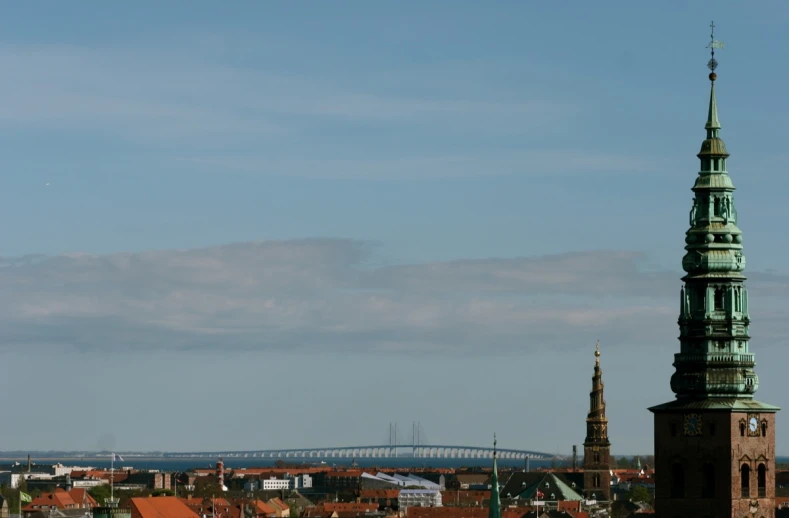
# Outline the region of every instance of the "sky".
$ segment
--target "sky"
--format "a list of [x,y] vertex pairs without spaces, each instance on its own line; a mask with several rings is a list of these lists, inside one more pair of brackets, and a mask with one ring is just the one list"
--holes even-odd
[[[496,431],[501,447],[565,454],[583,441],[596,340],[600,340],[613,454],[652,453],[652,416],[645,408],[673,399],[668,383],[677,342],[681,261],[709,94],[706,66],[711,18],[726,48],[718,53],[717,98],[748,263],[752,342],[761,381],[758,399],[785,407],[789,294],[788,241],[775,222],[783,220],[788,186],[785,134],[789,6],[782,2],[576,2],[354,1],[299,3],[174,1],[7,3],[0,10],[0,364],[3,450],[227,450],[384,444],[393,420],[406,432],[418,420],[433,443],[487,446]],[[777,451],[789,455],[789,422],[778,413]]]

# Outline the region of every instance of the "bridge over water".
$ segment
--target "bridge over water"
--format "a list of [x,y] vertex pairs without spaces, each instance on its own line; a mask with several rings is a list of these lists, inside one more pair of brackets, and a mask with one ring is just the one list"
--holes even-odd
[[[391,446],[393,445],[383,445],[312,448],[280,449],[237,451],[195,452],[176,452],[164,453],[164,458],[250,458],[273,459],[288,458],[309,459],[397,458],[403,457],[414,458],[442,458],[446,459],[483,458],[493,458],[493,447],[421,444],[417,445]],[[545,459],[558,458],[553,454],[515,449],[497,448],[497,457],[505,459]]]

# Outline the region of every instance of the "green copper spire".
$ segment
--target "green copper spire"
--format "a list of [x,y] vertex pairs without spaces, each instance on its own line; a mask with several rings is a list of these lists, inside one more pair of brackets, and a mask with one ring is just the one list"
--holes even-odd
[[[711,89],[708,117],[705,127],[708,130],[719,130],[721,127],[720,123],[718,119],[717,105],[714,86],[714,79],[712,80]],[[717,137],[717,133],[713,136]]]
[[489,518],[501,518],[501,512],[498,477],[497,472],[497,453],[496,449],[497,443],[495,433],[494,435],[493,471],[491,483],[491,488],[489,512]]
[[714,57],[714,48],[722,48],[722,44],[712,39],[713,58],[709,61],[711,88],[705,139],[697,156],[700,160],[700,171],[692,189],[695,195],[689,218],[689,229],[686,233],[686,253],[682,262],[686,274],[683,280],[679,321],[681,349],[674,362],[676,370],[671,380],[671,386],[678,399],[712,397],[750,399],[758,387],[758,379],[754,370],[754,355],[749,350],[749,330],[748,297],[743,273],[746,262],[743,254],[742,233],[737,225],[738,219],[733,193],[735,189],[727,171],[728,152],[719,134],[721,126],[719,122],[715,88],[717,62]]

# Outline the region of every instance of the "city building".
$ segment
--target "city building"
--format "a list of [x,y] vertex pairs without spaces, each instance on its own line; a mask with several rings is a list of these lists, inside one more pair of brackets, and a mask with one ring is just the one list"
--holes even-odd
[[584,475],[583,492],[585,497],[588,501],[607,502],[611,500],[610,442],[608,436],[608,423],[605,411],[604,387],[600,365],[600,350],[598,341],[595,351],[595,359],[594,374],[592,380],[592,390],[590,394],[590,410],[586,419],[586,437],[584,443],[583,471]]
[[442,498],[440,490],[420,489],[402,489],[398,496],[398,506],[401,512],[410,507],[442,507]]
[[362,475],[362,471],[356,470],[348,470],[346,471],[330,471],[325,474],[325,487],[338,490],[343,489],[351,489],[353,490],[360,489],[360,480]]
[[649,409],[654,413],[655,467],[655,512],[660,517],[775,517],[775,416],[779,408],[753,399],[758,387],[754,356],[750,349],[748,298],[744,274],[743,239],[733,194],[734,186],[727,172],[728,151],[721,137],[715,88],[717,76],[714,50],[720,46],[712,36],[712,58],[709,63],[711,85],[705,138],[699,151],[700,170],[692,189],[695,195],[689,217],[689,229],[686,233],[686,252],[682,262],[684,271],[679,320],[680,352],[674,356],[675,371],[671,378],[671,387],[676,399]]

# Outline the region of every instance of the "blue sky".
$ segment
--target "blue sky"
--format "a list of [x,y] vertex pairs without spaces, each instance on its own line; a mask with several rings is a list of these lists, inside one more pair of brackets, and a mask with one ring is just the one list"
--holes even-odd
[[[3,448],[98,448],[110,437],[118,449],[207,449],[338,445],[382,440],[391,421],[421,420],[432,439],[484,445],[496,429],[505,446],[564,452],[582,441],[595,340],[601,339],[614,453],[650,452],[652,438],[648,406],[668,399],[685,230],[706,113],[709,22],[714,17],[722,41],[717,92],[751,278],[752,342],[762,380],[759,398],[779,406],[788,386],[777,366],[786,361],[787,242],[774,222],[782,219],[788,183],[784,142],[788,7],[781,2],[602,3],[448,2],[217,3],[137,1],[123,6],[98,2],[9,4],[0,11],[0,211],[2,221],[0,372],[11,386],[25,386],[24,396],[4,390],[0,404],[28,424],[5,433]],[[200,410],[222,409],[228,428],[205,426]],[[73,402],[45,412],[35,410],[55,393]],[[289,413],[287,430],[269,424],[283,412]],[[778,450],[789,439],[779,413]],[[51,432],[52,413],[63,426]],[[154,421],[159,433],[143,434]]]

